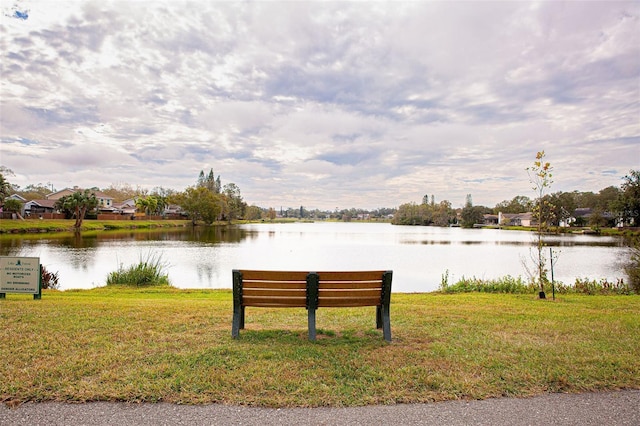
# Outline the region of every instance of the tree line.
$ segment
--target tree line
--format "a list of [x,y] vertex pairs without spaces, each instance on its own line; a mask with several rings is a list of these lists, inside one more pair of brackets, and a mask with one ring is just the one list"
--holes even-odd
[[[218,221],[231,221],[245,216],[248,208],[242,198],[240,188],[234,183],[222,185],[220,176],[215,177],[212,168],[207,175],[202,170],[195,184],[180,192],[174,190],[157,187],[150,191],[139,187],[135,188],[128,184],[115,185],[102,189],[96,187],[80,190],[56,200],[54,208],[68,217],[76,219],[76,228],[80,227],[84,218],[91,214],[95,215],[99,203],[95,194],[98,191],[113,198],[115,202],[122,202],[128,199],[133,199],[137,210],[148,215],[162,215],[166,208],[172,204],[180,206],[182,210],[193,222],[202,221],[208,224]],[[22,205],[18,199],[6,199],[13,194],[17,194],[28,200],[44,199],[55,190],[51,185],[31,184],[22,189],[17,185],[10,183],[8,179],[14,173],[9,169],[0,165],[0,205],[5,211],[20,212]]]
[[[346,221],[365,218],[376,219],[393,216],[392,223],[399,225],[420,225],[447,226],[455,224],[470,227],[477,223],[482,223],[485,214],[532,212],[541,199],[547,208],[545,219],[549,225],[556,226],[574,216],[577,208],[591,209],[588,218],[576,217],[573,226],[615,226],[618,221],[637,226],[640,222],[640,170],[632,170],[624,178],[620,187],[610,186],[596,192],[556,192],[532,199],[524,195],[519,195],[510,200],[504,200],[492,207],[473,205],[472,196],[468,194],[463,208],[453,208],[451,202],[447,200],[436,202],[435,195],[425,195],[419,203],[411,202],[402,204],[397,208],[361,209],[309,210],[301,206],[297,208],[268,208],[249,205],[243,200],[240,188],[234,183],[222,184],[220,176],[215,176],[212,168],[208,173],[201,171],[194,185],[182,191],[157,187],[150,190],[125,184],[113,185],[103,189],[94,188],[68,199],[58,200],[57,208],[72,217],[77,217],[83,210],[76,210],[76,205],[85,206],[90,213],[96,206],[91,196],[92,191],[99,191],[114,198],[117,203],[129,199],[135,199],[138,210],[149,215],[159,215],[171,204],[179,205],[193,222],[202,221],[209,224],[218,221],[273,219],[277,216],[302,219],[336,219]],[[7,211],[19,211],[20,203],[16,200],[4,200],[14,192],[28,200],[43,199],[55,189],[49,185],[31,184],[23,188],[11,184],[7,177],[13,174],[11,170],[0,166],[0,205]]]
[[[327,210],[285,207],[262,207],[247,204],[242,197],[240,188],[234,183],[222,184],[220,175],[216,176],[212,169],[207,173],[201,171],[194,184],[183,191],[178,191],[161,187],[156,187],[150,190],[139,186],[135,187],[127,183],[114,184],[102,189],[96,187],[85,190],[78,190],[79,194],[74,194],[75,204],[87,205],[87,216],[94,215],[97,202],[91,195],[97,190],[113,198],[116,203],[134,198],[137,210],[148,215],[162,215],[166,208],[172,205],[178,205],[185,214],[194,222],[202,221],[209,224],[218,221],[231,221],[242,218],[248,220],[272,220],[277,217],[301,219],[334,219],[346,221],[361,219],[386,219],[395,213],[397,209],[385,207],[371,210],[356,208]],[[14,174],[11,170],[0,166],[0,206],[4,206],[4,210],[19,212],[22,204],[17,200],[4,200],[12,194],[18,194],[27,200],[42,199],[56,190],[49,184],[30,184],[22,188],[9,182],[7,177]],[[70,218],[78,216],[71,198],[64,197],[56,203],[55,208]]]
[[[601,189],[598,193],[576,191],[566,192],[560,191],[532,199],[524,195],[518,195],[510,200],[504,200],[492,207],[473,205],[472,196],[468,194],[463,208],[453,209],[448,199],[436,203],[434,195],[425,195],[420,204],[413,202],[400,205],[391,223],[401,225],[421,225],[448,226],[454,224],[469,227],[483,222],[485,214],[516,213],[534,212],[541,201],[545,208],[543,219],[549,226],[559,226],[561,222],[566,223],[573,218],[572,226],[592,226],[597,227],[616,226],[619,221],[629,225],[640,226],[640,170],[632,170],[624,178],[620,187],[611,186]],[[587,217],[575,217],[577,209],[589,209],[590,213]]]

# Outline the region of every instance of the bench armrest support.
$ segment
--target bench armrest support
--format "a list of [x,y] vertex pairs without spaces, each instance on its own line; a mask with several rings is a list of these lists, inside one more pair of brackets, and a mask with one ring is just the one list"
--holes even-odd
[[233,309],[232,332],[232,338],[239,338],[239,330],[244,328],[244,308],[242,305],[242,272],[238,270],[233,270]]
[[308,337],[310,341],[316,341],[316,311],[318,307],[319,287],[319,275],[314,272],[310,272],[307,276],[307,299],[308,321]]

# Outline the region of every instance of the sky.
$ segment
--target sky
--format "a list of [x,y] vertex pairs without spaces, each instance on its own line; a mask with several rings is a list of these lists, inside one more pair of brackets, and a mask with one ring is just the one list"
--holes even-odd
[[640,168],[640,1],[414,1],[410,2],[328,1],[32,1],[0,0],[0,164],[14,171],[8,181],[23,186],[40,183],[58,188],[122,186],[183,190],[195,184],[201,170],[221,176],[222,185],[235,182],[247,204],[277,208],[333,209],[396,207],[404,203],[421,202],[424,195],[462,207],[470,193],[474,205],[492,206],[519,195],[536,198],[527,171],[541,150],[553,167],[553,183],[549,191],[598,191],[609,186],[620,186],[629,170]]

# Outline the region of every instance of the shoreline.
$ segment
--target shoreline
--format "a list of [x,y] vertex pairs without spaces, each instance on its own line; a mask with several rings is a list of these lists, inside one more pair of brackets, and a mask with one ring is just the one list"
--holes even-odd
[[[0,235],[32,234],[68,233],[95,231],[132,230],[142,229],[173,228],[193,226],[191,220],[176,220],[172,219],[162,220],[100,220],[86,219],[79,230],[73,229],[74,219],[2,219],[0,223]],[[549,234],[561,234],[628,237],[633,236],[640,236],[640,227],[619,229],[615,228],[604,228],[596,230],[589,228],[556,228]],[[211,225],[197,224],[194,226],[225,226],[250,223],[292,223],[301,221],[290,219],[267,221],[235,221],[231,223],[225,221],[212,223]],[[505,227],[486,226],[476,229],[496,229],[535,232],[535,228],[515,227]],[[377,223],[379,222],[363,221],[363,223]]]

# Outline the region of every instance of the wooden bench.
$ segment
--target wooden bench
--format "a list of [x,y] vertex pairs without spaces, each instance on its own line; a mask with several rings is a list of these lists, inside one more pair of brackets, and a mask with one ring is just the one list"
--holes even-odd
[[358,271],[326,272],[233,270],[233,307],[232,338],[238,338],[240,329],[244,329],[246,307],[261,307],[306,308],[308,312],[308,326],[309,340],[316,340],[316,310],[321,307],[349,307],[376,306],[376,326],[383,329],[383,336],[386,341],[391,341],[390,317],[389,311],[392,277],[392,271]]

